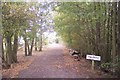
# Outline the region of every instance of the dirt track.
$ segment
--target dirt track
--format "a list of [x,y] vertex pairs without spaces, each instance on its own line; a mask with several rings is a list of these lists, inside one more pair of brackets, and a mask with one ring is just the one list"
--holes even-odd
[[45,51],[44,49],[44,51],[37,54],[34,55],[36,55],[35,59],[31,65],[26,69],[21,71],[18,76],[18,78],[93,78],[97,77],[97,78],[102,76],[101,74],[95,71],[93,71],[91,70],[91,66],[89,62],[84,59],[82,59],[79,61],[75,61],[74,58],[69,55],[67,50],[63,46],[58,44],[53,44],[55,45],[49,45]]

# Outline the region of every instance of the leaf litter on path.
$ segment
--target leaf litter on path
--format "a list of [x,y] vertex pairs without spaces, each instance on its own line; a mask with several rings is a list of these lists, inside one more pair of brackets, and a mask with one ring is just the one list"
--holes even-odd
[[11,65],[13,66],[9,69],[2,69],[2,77],[5,78],[3,77],[8,78],[16,78],[21,70],[23,70],[27,68],[28,68],[29,65],[33,62],[34,58],[34,56],[24,56],[24,54],[20,54],[24,52],[22,51],[18,51],[18,63],[15,63]]
[[72,70],[77,73],[77,75],[81,77],[82,78],[104,78],[105,77],[103,73],[99,70],[93,70],[91,69],[91,65],[90,61],[87,60],[83,58],[80,59],[80,61],[75,60],[69,53],[68,49],[66,47],[64,50],[64,60],[66,64],[65,65],[68,70],[68,67],[71,71]]

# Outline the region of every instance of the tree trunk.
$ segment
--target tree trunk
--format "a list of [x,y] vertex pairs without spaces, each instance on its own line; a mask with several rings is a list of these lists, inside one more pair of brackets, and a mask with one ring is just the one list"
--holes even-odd
[[18,61],[17,60],[17,56],[18,44],[18,37],[17,33],[15,33],[14,38],[13,51],[12,57],[13,61],[13,63],[17,63]]
[[27,55],[32,56],[33,44],[34,44],[34,40],[33,38],[31,45],[31,47],[29,49],[29,54]]
[[[112,21],[113,21],[112,18],[113,14],[113,10],[111,10],[111,6],[108,6],[108,14],[107,25],[106,30],[107,28],[106,35],[106,50],[104,55],[103,53],[104,57],[104,62],[110,62],[111,56],[111,33]],[[108,4],[111,5],[111,3]]]
[[[0,33],[0,54],[1,52],[0,57],[0,65],[4,59],[4,55],[2,54],[4,54],[2,50],[3,50],[3,44],[2,35]],[[1,68],[1,64],[0,66]]]
[[28,55],[26,56],[29,56],[30,52],[30,48],[28,42],[27,43],[27,49]]
[[[100,19],[101,14],[98,14],[98,20],[96,22],[96,26],[95,24],[96,28],[96,55],[100,55],[100,51],[101,51],[100,47],[100,43],[101,39],[100,41],[101,37],[100,39],[101,33],[101,20],[100,22],[101,17]],[[99,2],[97,3],[95,4],[97,4],[96,7],[96,12],[98,12],[98,10],[101,11],[101,6]]]
[[37,36],[35,39],[35,51],[37,51]]
[[40,44],[39,51],[42,51],[42,33],[41,31],[40,38]]
[[[118,3],[118,28],[117,33],[118,31],[117,38],[117,54],[119,59],[120,57],[120,0]],[[118,61],[117,63],[119,64],[118,67],[117,74],[119,78],[120,76],[120,62]]]
[[6,54],[7,58],[6,61],[8,65],[9,68],[12,62],[12,50],[11,37],[9,36],[8,35],[6,39],[7,43],[7,50]]
[[1,51],[2,55],[2,61],[5,61],[4,52],[3,42],[3,38],[2,40],[2,44],[1,42],[2,46],[2,53]]
[[26,37],[24,41],[25,41],[25,56],[27,56],[27,51],[28,53],[27,49],[28,43]]
[[117,54],[120,58],[120,0],[118,3],[118,34],[117,45],[118,45],[117,50]]
[[11,66],[7,63],[6,58],[7,54],[6,56],[4,53],[3,40],[2,43],[2,68],[9,69],[10,67]]
[[27,48],[28,44],[26,36],[26,29],[25,31],[25,35],[22,37],[24,37],[25,47],[24,45],[25,51],[25,55],[26,57],[28,53]]
[[[116,24],[117,16],[116,18],[117,14],[116,16],[117,8],[116,10],[117,6],[117,3],[115,1],[113,4],[113,9],[114,15],[113,16],[113,20],[112,33],[112,57],[113,65],[117,62],[115,62],[116,52],[116,26],[117,22]],[[115,70],[114,65],[113,68],[113,72],[115,72]]]

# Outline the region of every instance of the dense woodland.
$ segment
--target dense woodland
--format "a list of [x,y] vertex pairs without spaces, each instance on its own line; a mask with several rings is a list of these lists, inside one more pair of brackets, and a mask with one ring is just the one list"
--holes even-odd
[[[68,2],[52,3],[54,2],[48,3],[30,3],[20,2],[22,3],[14,2],[2,2],[2,31],[2,57],[3,67],[8,68],[10,68],[11,63],[17,63],[17,51],[20,45],[19,40],[22,36],[24,43],[25,56],[32,56],[32,52],[33,50],[40,51],[42,50],[42,46],[45,41],[43,38],[43,32],[44,32],[51,29],[51,25],[53,26],[54,24],[54,29],[64,42],[66,44],[68,48],[74,49],[79,51],[82,55],[84,58],[87,54],[91,54],[98,55],[102,58],[100,62],[96,62],[96,67],[100,66],[99,67],[103,70],[114,74],[119,76],[120,74],[120,2]],[[49,11],[51,9],[52,9],[54,13],[54,18],[53,18],[54,23],[47,19],[52,19],[50,16]],[[44,7],[46,11],[42,11]],[[46,26],[43,25],[46,24]]]
[[110,71],[117,73],[119,76],[120,74],[120,34],[120,2],[100,2],[82,3],[74,3],[68,2],[70,3],[60,3],[58,7],[56,7],[57,15],[54,19],[55,23],[55,29],[65,42],[68,47],[79,51],[80,53],[81,51],[82,56],[86,56],[86,54],[92,54],[101,56],[102,60],[100,62],[96,62],[96,66],[101,66],[102,69],[112,72]]

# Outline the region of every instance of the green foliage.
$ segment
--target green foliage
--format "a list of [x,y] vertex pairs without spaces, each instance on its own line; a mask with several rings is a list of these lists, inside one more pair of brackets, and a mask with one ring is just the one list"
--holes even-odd
[[[5,44],[6,44],[8,45],[4,47],[6,48],[4,49],[3,49],[5,52],[5,49],[7,50],[5,53],[4,57],[8,56],[7,57],[5,61],[11,65],[12,61],[13,61],[14,57],[15,56],[17,60],[17,56],[14,55],[17,55],[17,50],[18,36],[22,36],[23,38],[27,38],[29,44],[33,44],[33,41],[36,36],[36,13],[35,8],[34,10],[35,4],[33,3],[17,2],[2,2],[2,26],[3,26],[2,28],[3,40]],[[13,43],[17,43],[15,45],[15,47]],[[14,52],[15,50],[15,54]],[[13,49],[14,48],[16,49]]]
[[[85,38],[92,38],[92,34],[89,32],[91,32],[90,30],[91,28],[95,29],[96,27],[96,21],[98,20],[99,16],[103,17],[103,15],[101,15],[105,12],[103,11],[99,11],[98,17],[96,14],[98,11],[98,10],[96,11],[92,8],[94,8],[94,3],[73,3],[70,2],[66,3],[60,3],[60,7],[59,5],[56,9],[58,15],[56,15],[55,19],[54,17],[55,24],[55,26],[56,24],[55,29],[58,33],[63,39],[67,44],[71,46],[71,48],[77,48],[77,49],[81,48],[83,50],[89,47],[86,47],[89,44],[86,44],[86,40],[88,40]],[[85,47],[83,47],[84,45]]]
[[118,56],[116,56],[115,59],[116,65],[115,66],[119,68],[120,68],[119,64],[120,66],[120,57]]
[[120,57],[118,56],[116,56],[115,59],[115,64],[111,63],[113,62],[102,63],[101,66],[100,66],[103,71],[107,72],[111,72],[115,73],[119,78],[120,71],[119,73],[120,69]]
[[105,63],[102,63],[101,65],[101,69],[106,72],[110,72],[110,71],[112,68],[112,63],[107,63],[109,62]]
[[[83,55],[90,54],[98,55],[102,57],[101,64],[102,62],[101,66],[109,71],[111,68],[111,62],[113,66],[114,65],[117,65],[114,60],[116,55],[120,55],[118,54],[120,53],[116,54],[116,48],[118,47],[116,42],[119,35],[117,29],[120,27],[117,25],[119,21],[117,20],[118,15],[117,15],[119,11],[116,10],[118,10],[117,3],[105,2],[67,2],[68,3],[62,2],[62,3],[58,3],[60,4],[55,8],[55,15],[54,19],[55,23],[55,27],[54,28],[58,34],[66,44],[69,48],[75,49],[80,51]],[[101,65],[98,62],[97,65]]]
[[116,56],[115,61],[117,63],[114,64],[115,70],[116,75],[119,77],[120,77],[120,56]]

